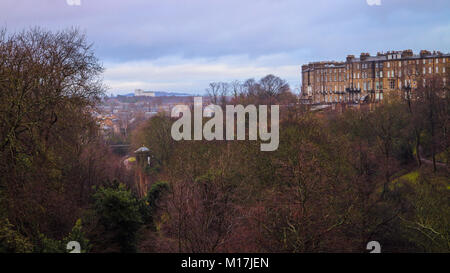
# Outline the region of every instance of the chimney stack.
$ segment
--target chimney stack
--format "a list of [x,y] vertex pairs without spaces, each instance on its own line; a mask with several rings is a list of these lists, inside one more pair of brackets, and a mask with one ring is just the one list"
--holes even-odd
[[363,61],[367,59],[369,56],[370,58],[370,54],[368,53],[361,53],[360,58],[361,61]]
[[406,50],[405,49],[402,53],[402,58],[408,57],[412,57],[413,55],[413,51],[410,49]]
[[431,52],[426,50],[421,50],[420,52],[420,56],[423,57],[428,56],[426,55],[431,55]]

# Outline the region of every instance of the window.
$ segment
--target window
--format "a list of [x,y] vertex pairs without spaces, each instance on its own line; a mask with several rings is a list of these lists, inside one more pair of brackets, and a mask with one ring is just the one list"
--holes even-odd
[[394,89],[395,87],[395,80],[390,80],[390,89]]
[[424,76],[426,73],[426,69],[427,68],[423,67],[423,72]]
[[387,66],[389,69],[390,65],[390,62],[387,62]]
[[426,60],[424,58],[423,60],[423,64],[426,64]]
[[383,71],[380,71],[380,78],[383,78]]
[[445,73],[446,72],[446,68],[444,67],[443,66],[442,72]]
[[439,73],[439,68],[440,67],[436,66],[436,73]]
[[429,74],[433,73],[432,72],[432,68],[430,66],[429,68]]
[[390,75],[390,71],[388,71],[387,77],[390,78],[391,76]]

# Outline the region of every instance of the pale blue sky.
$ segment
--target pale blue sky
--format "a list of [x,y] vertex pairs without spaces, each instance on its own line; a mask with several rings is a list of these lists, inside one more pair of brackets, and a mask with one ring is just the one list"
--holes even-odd
[[381,0],[381,5],[368,5],[367,1],[374,2],[378,0],[219,0],[81,0],[81,6],[71,5],[75,0],[0,0],[0,25],[5,25],[10,32],[37,25],[52,29],[75,26],[86,32],[90,41],[94,43],[97,54],[106,67],[105,82],[113,93],[128,93],[138,89],[203,93],[209,82],[216,81],[243,80],[250,77],[258,78],[270,73],[277,75],[289,81],[292,90],[300,85],[300,66],[304,63],[321,60],[344,60],[347,54],[358,54],[363,51],[374,54],[378,51],[409,49],[416,51],[423,49],[450,52],[450,0]]

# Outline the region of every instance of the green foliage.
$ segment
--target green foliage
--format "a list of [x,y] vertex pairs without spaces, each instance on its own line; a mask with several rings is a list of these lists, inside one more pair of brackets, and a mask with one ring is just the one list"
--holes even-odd
[[39,233],[38,234],[35,244],[34,252],[43,253],[66,253],[71,250],[67,250],[67,243],[71,241],[75,241],[80,243],[80,247],[81,253],[85,253],[89,252],[90,248],[89,241],[86,236],[82,229],[82,223],[81,219],[78,219],[75,224],[70,233],[61,240],[58,240],[47,237],[45,234]]
[[137,198],[126,188],[124,184],[120,184],[116,187],[100,187],[93,196],[94,200],[94,207],[100,223],[105,229],[108,232],[114,233],[114,240],[119,244],[121,252],[136,252],[137,248],[137,232],[144,223],[143,209],[146,205],[144,201]]
[[82,228],[82,223],[81,219],[78,219],[75,225],[70,233],[62,240],[65,246],[68,242],[73,241],[80,243],[81,251],[81,253],[86,253],[90,251],[91,247],[85,233],[84,232]]
[[14,229],[14,227],[7,218],[2,218],[4,219],[0,219],[0,253],[23,253],[32,252],[33,248],[32,244],[29,239],[22,235]]
[[419,251],[428,252],[441,252],[446,253],[450,252],[450,204],[448,201],[448,178],[444,176],[426,174],[416,177],[414,174],[409,176],[410,181],[415,179],[415,183],[408,184],[414,189],[402,196],[411,204],[411,211],[401,216],[402,224],[404,231],[405,237],[419,247]]
[[35,245],[34,252],[41,253],[65,253],[65,246],[62,241],[53,239],[52,238],[48,238],[45,234],[39,233],[36,240]]
[[447,163],[449,162],[449,159],[450,149],[447,149],[447,151],[444,151],[436,155],[436,160],[440,162]]
[[156,206],[157,201],[161,198],[162,194],[166,191],[169,190],[169,186],[167,182],[163,181],[162,181],[154,184],[153,184],[148,193],[147,198],[149,205],[153,208],[157,208],[157,204]]
[[418,170],[411,172],[401,176],[399,178],[392,180],[390,187],[390,189],[394,189],[396,187],[401,187],[406,183],[410,184],[411,185],[417,184],[417,179],[418,181],[420,174]]
[[152,186],[148,192],[146,199],[147,203],[143,213],[146,217],[146,223],[151,225],[153,229],[154,228],[155,228],[154,218],[156,212],[159,207],[158,202],[161,198],[163,194],[169,190],[169,184],[166,182],[162,181],[154,184]]

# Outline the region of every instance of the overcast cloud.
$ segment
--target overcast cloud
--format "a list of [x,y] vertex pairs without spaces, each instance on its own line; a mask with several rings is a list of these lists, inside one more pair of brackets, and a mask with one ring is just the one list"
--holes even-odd
[[450,0],[381,0],[381,5],[368,5],[367,0],[317,0],[311,1],[289,0],[130,0],[126,1],[102,0],[81,0],[81,6],[68,5],[66,0],[0,0],[0,23],[13,32],[36,24],[53,30],[75,25],[87,33],[89,40],[94,43],[96,52],[106,67],[105,80],[113,93],[130,93],[136,88],[151,90],[203,93],[209,82],[262,77],[266,74],[272,73],[288,80],[293,90],[300,85],[300,66],[304,63],[321,60],[344,60],[347,54],[358,54],[363,51],[374,54],[378,51],[409,49],[415,50],[426,49],[450,52]]

